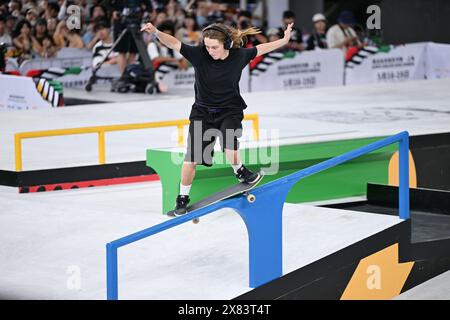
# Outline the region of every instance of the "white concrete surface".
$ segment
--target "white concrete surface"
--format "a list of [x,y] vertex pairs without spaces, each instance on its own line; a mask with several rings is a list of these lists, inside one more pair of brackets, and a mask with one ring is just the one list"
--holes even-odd
[[[106,295],[106,243],[129,234],[162,222],[168,219],[161,215],[161,188],[159,182],[91,188],[43,193],[18,194],[15,188],[0,187],[0,297],[12,299],[104,299]],[[119,297],[123,299],[230,299],[249,291],[248,248],[248,238],[245,226],[239,215],[230,210],[222,210],[202,218],[198,225],[187,223],[119,249]],[[397,217],[322,208],[304,205],[285,204],[283,216],[283,273],[288,273],[399,222]]]
[[[279,137],[279,141],[271,141],[276,144],[302,143],[390,135],[407,129],[412,135],[450,131],[450,78],[440,80],[412,81],[404,83],[349,87],[337,87],[281,92],[252,93],[243,95],[248,105],[246,113],[258,113],[260,118],[261,140]],[[14,133],[28,131],[69,128],[90,126],[148,122],[188,118],[193,99],[191,97],[145,101],[122,102],[30,111],[6,112],[0,114],[0,169],[14,170]],[[31,139],[23,141],[23,169],[28,170],[98,164],[97,134],[84,135]],[[106,159],[107,163],[144,160],[146,148],[170,148],[176,146],[177,137],[176,128],[160,128],[143,130],[106,133]],[[248,146],[245,141],[251,138],[251,122],[244,122],[244,130],[243,147]]]

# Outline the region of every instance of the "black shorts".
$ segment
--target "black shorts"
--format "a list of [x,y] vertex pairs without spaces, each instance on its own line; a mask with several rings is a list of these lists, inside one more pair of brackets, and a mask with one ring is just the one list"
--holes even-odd
[[190,162],[194,162],[201,165],[208,166],[212,166],[212,161],[214,153],[214,146],[218,136],[221,149],[238,150],[239,146],[238,138],[242,137],[242,122],[244,115],[242,109],[210,109],[198,107],[193,107],[189,118],[190,122],[187,151],[185,161]]

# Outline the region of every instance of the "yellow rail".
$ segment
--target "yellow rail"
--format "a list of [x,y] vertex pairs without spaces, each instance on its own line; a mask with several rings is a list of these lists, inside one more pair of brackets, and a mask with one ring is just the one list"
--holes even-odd
[[[184,134],[183,129],[185,125],[189,125],[190,121],[188,120],[174,120],[170,121],[153,122],[134,124],[114,125],[64,129],[40,131],[16,133],[15,136],[15,163],[16,171],[22,171],[22,140],[26,139],[57,136],[97,133],[98,135],[98,146],[99,164],[105,164],[105,132],[120,131],[143,129],[163,127],[169,127],[173,126],[177,127],[178,137],[178,146],[183,146],[184,138]],[[257,114],[244,115],[244,120],[251,120],[253,137],[255,140],[259,140],[259,118]]]

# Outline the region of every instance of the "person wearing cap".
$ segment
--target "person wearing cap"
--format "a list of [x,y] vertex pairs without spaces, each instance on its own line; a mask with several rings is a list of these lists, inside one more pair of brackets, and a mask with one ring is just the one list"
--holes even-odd
[[22,17],[21,11],[22,9],[21,2],[16,0],[11,0],[8,4],[8,6],[9,14],[17,18]]
[[307,45],[306,50],[313,50],[324,49],[328,48],[326,37],[327,18],[321,13],[318,13],[314,15],[312,20],[314,25],[314,29],[307,41]]
[[25,18],[29,23],[30,21],[31,26],[35,27],[38,18],[39,16],[38,12],[35,8],[31,8],[26,11]]
[[[270,42],[276,41],[283,38],[283,34],[280,34],[280,32],[278,28],[271,28],[266,31],[266,35],[269,43]],[[289,51],[290,50],[286,47],[288,46],[283,46],[273,51],[273,52],[282,53]]]
[[355,23],[355,19],[353,13],[349,11],[342,11],[338,18],[338,23],[330,28],[327,33],[326,37],[329,48],[337,48],[342,49],[345,54],[349,47],[361,47],[362,45],[357,36],[356,33],[352,27]]

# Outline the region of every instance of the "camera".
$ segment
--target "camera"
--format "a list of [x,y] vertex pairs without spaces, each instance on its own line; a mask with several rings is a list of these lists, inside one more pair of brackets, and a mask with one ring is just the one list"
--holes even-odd
[[137,27],[140,25],[141,15],[141,10],[140,1],[131,0],[130,1],[126,1],[126,5],[122,11],[122,15],[121,22],[124,25],[132,25]]
[[245,30],[243,29],[247,29],[251,27],[251,25],[248,20],[244,19],[246,20],[242,20],[239,24],[240,29]]

